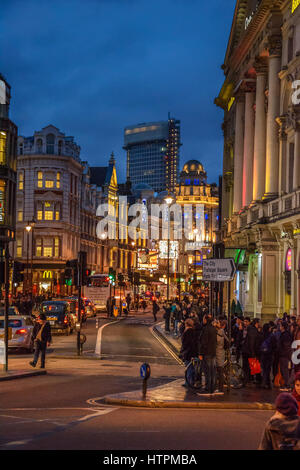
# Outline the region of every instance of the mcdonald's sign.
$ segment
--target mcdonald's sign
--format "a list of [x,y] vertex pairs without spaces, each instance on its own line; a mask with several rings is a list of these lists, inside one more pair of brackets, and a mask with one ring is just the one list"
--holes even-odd
[[52,279],[53,277],[53,272],[51,271],[44,271],[43,275],[43,279]]

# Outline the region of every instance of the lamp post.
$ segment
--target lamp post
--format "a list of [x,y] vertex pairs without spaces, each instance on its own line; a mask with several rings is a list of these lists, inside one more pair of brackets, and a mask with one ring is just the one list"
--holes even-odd
[[29,235],[32,228],[30,224],[30,222],[28,222],[27,226],[25,228],[27,232],[27,256],[26,273],[26,286],[30,285],[29,284]]
[[29,271],[29,235],[31,231],[31,273],[30,290],[32,295],[33,289],[33,246],[34,244],[33,231],[36,223],[34,218],[29,222],[28,223],[26,227],[25,226],[27,233],[27,281],[28,283]]
[[197,281],[197,239],[198,229],[194,229],[193,232],[195,241],[194,260],[194,281]]
[[[170,281],[170,267],[169,263],[170,259],[170,211],[168,211],[168,239],[167,258],[167,300],[169,303],[169,299]],[[168,209],[169,209],[173,201],[173,199],[169,194],[165,199],[166,204],[168,205]]]

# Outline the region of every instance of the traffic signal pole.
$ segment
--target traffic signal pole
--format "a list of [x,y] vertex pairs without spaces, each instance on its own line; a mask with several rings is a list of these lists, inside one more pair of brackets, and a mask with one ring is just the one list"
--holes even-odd
[[81,354],[81,347],[80,340],[82,319],[81,314],[81,295],[82,275],[82,259],[81,252],[79,252],[78,255],[78,322],[80,325],[80,329],[78,329],[77,334],[77,355],[80,356]]

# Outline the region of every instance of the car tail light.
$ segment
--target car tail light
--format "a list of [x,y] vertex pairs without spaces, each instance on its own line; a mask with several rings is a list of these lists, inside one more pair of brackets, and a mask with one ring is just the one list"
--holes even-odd
[[27,333],[27,330],[23,328],[24,329],[20,329],[15,332],[15,334],[22,335]]
[[68,318],[66,316],[64,319],[64,323],[67,324],[68,322]]

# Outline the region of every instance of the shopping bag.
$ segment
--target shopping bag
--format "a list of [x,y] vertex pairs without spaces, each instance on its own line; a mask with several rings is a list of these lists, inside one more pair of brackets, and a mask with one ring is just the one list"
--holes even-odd
[[249,358],[249,363],[251,374],[252,375],[260,374],[262,372],[261,370],[261,366],[259,360],[255,358]]
[[280,370],[280,366],[278,369],[278,372],[274,380],[274,386],[277,388],[279,388],[285,384],[285,383]]

